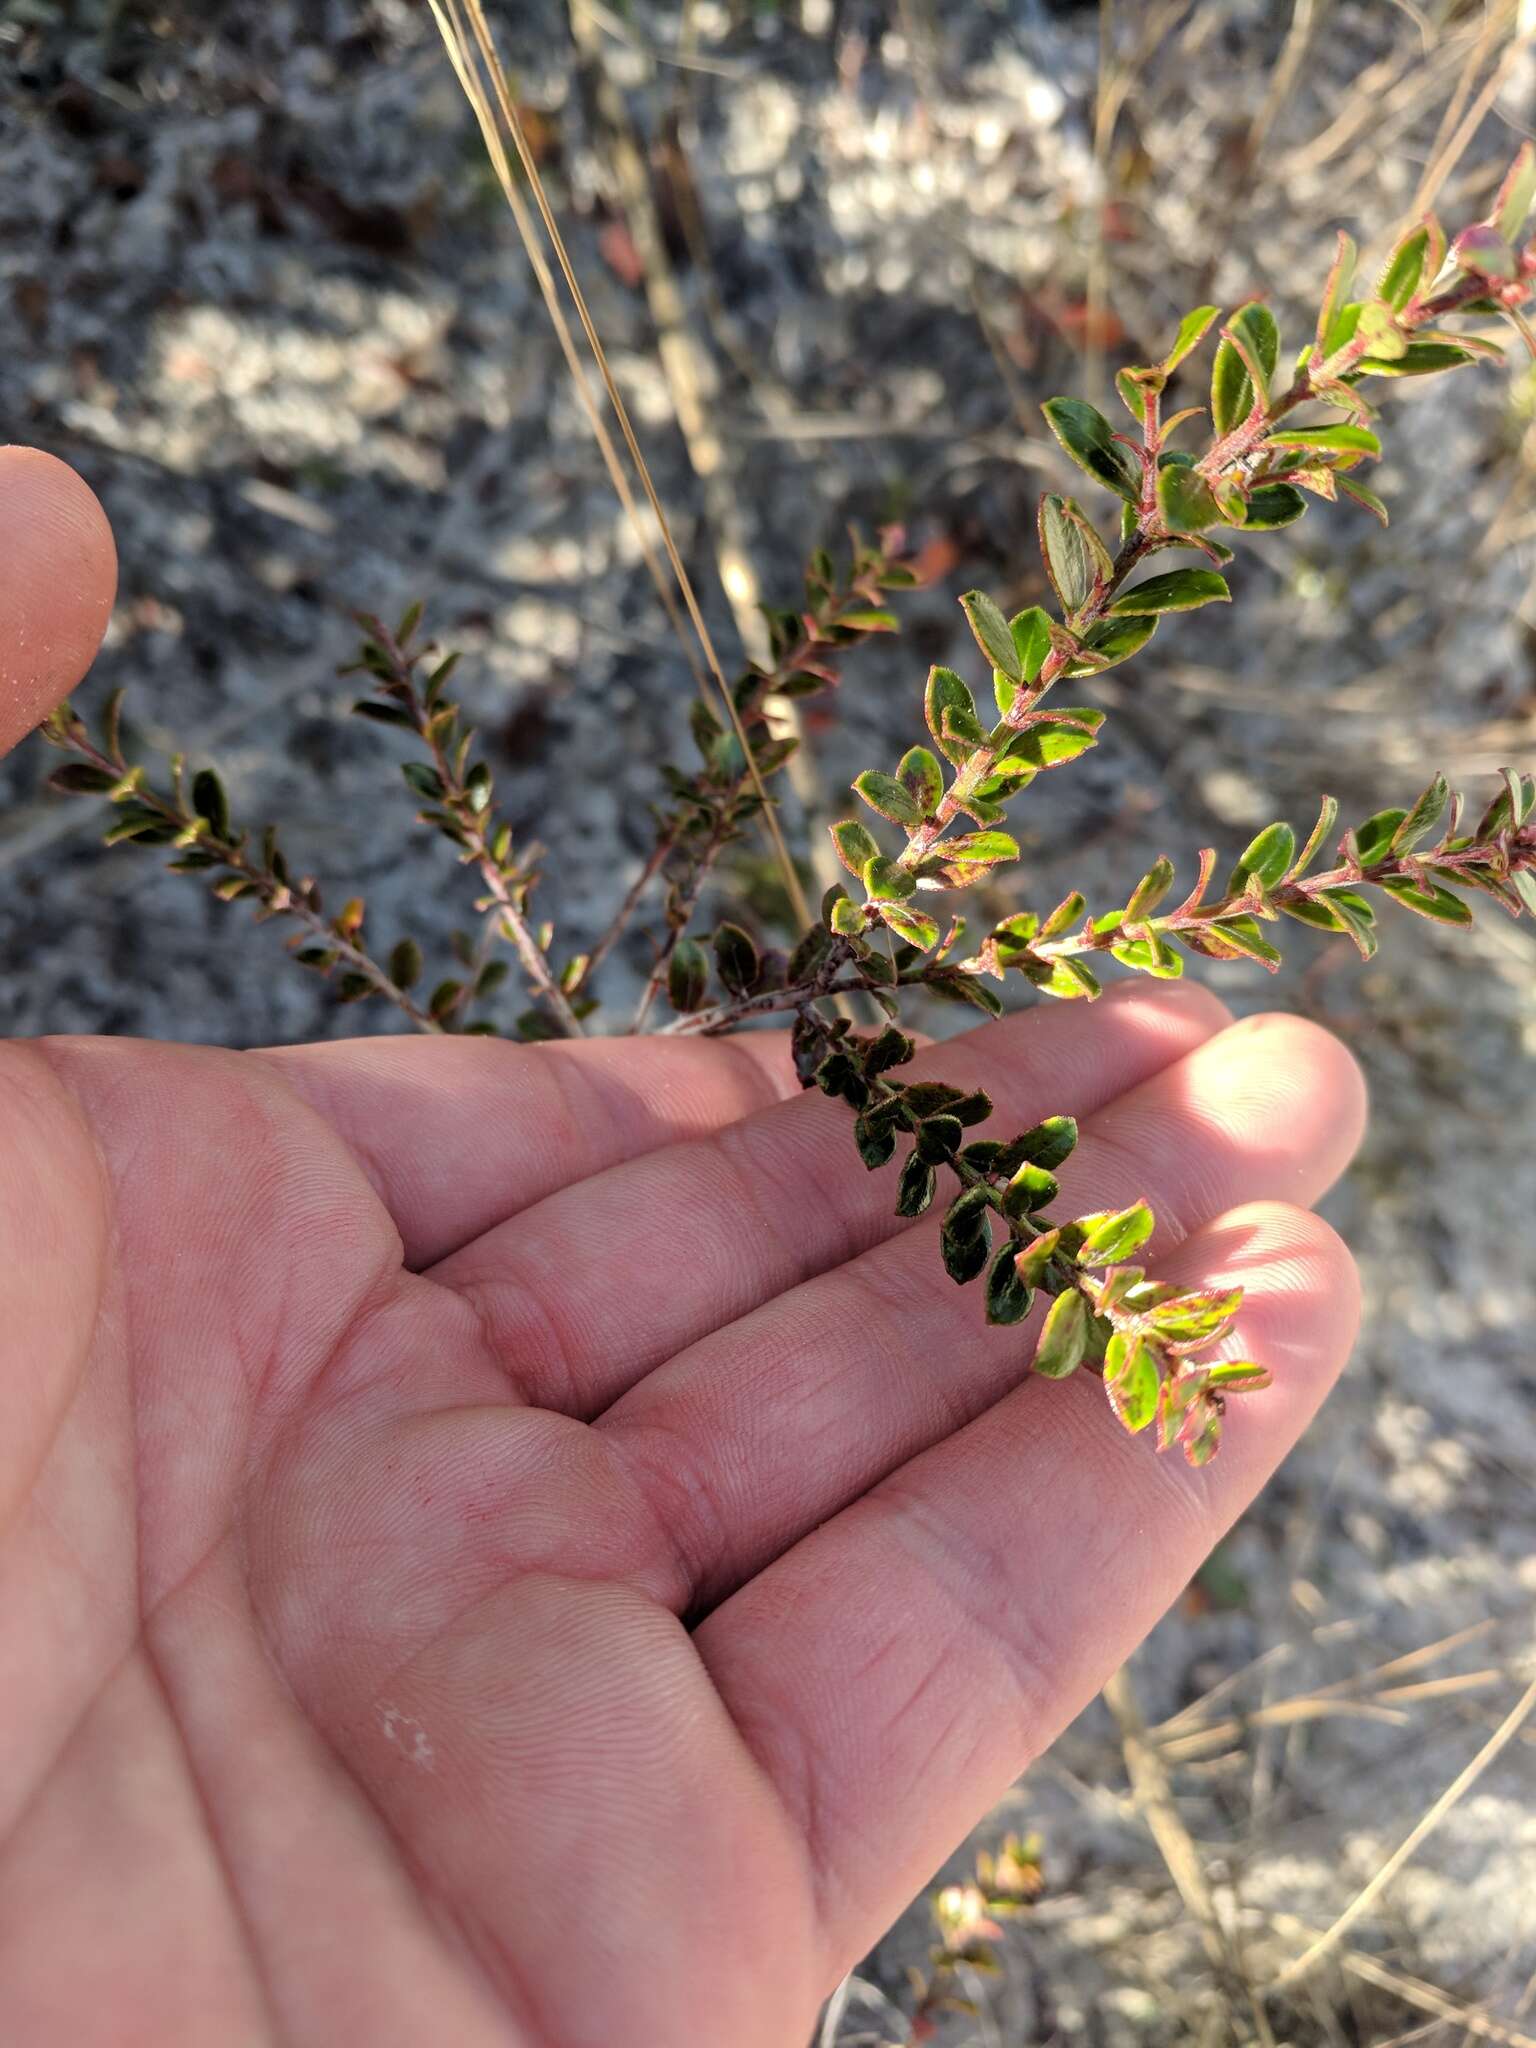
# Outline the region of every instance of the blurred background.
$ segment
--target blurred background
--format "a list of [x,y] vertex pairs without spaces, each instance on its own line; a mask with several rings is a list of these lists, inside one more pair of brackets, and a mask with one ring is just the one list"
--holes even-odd
[[[349,610],[425,599],[434,631],[467,654],[460,676],[514,823],[551,849],[540,905],[568,951],[597,935],[647,850],[658,761],[682,753],[692,685],[590,439],[512,223],[425,6],[404,1],[0,0],[0,437],[51,447],[99,490],[118,532],[123,581],[109,642],[80,706],[123,683],[143,742],[218,761],[242,818],[281,818],[293,858],[434,953],[463,912],[437,844],[412,825],[389,736],[345,717]],[[1113,368],[1160,353],[1188,305],[1267,295],[1295,351],[1342,225],[1377,256],[1404,217],[1432,202],[1453,226],[1480,213],[1536,113],[1536,8],[1527,0],[782,0],[504,0],[490,11],[545,181],[727,663],[752,597],[794,604],[808,548],[900,519],[931,580],[807,719],[826,799],[916,738],[927,663],[977,667],[954,596],[977,582],[1014,608],[1040,598],[1033,501],[1072,481],[1035,408],[1057,390],[1108,401]],[[1296,929],[1281,985],[1243,966],[1216,977],[1237,1009],[1282,1002],[1342,1031],[1369,1068],[1376,1113],[1364,1157],[1328,1209],[1363,1262],[1369,1319],[1354,1367],[1316,1429],[1135,1662],[946,1869],[953,1886],[1005,1835],[1039,1833],[1044,1890],[994,1938],[995,1970],[956,1960],[936,1980],[976,2006],[929,2016],[944,2043],[1536,2042],[1536,1716],[1458,1784],[1535,1673],[1536,1327],[1536,943],[1490,906],[1469,938],[1386,908],[1376,962]],[[1156,852],[1235,851],[1274,816],[1308,827],[1322,788],[1363,812],[1411,800],[1436,765],[1478,791],[1502,761],[1536,766],[1536,373],[1513,351],[1506,366],[1386,391],[1388,532],[1348,506],[1239,547],[1232,607],[1167,622],[1148,654],[1102,682],[1106,741],[1020,806],[1029,902],[1118,900]],[[0,837],[0,1025],[254,1043],[394,1026],[285,964],[280,941],[133,849],[102,850],[96,810],[39,793],[51,757],[33,744],[10,762]],[[913,2040],[935,1943],[968,1944],[974,1898],[918,1899],[825,2018],[827,2045]],[[1421,1822],[1423,1840],[1314,1973],[1267,2007],[1257,1992],[1347,1908]],[[606,984],[622,1000],[648,967],[644,920]]]

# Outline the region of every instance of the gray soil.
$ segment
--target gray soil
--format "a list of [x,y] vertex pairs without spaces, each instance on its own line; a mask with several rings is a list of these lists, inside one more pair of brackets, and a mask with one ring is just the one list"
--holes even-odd
[[[541,906],[570,950],[594,936],[644,850],[657,761],[682,752],[689,683],[578,413],[529,274],[425,11],[396,0],[275,0],[261,8],[0,0],[0,435],[60,452],[98,488],[117,530],[124,577],[110,641],[80,704],[125,684],[142,742],[218,760],[243,818],[281,817],[295,861],[440,957],[457,912],[437,844],[410,825],[389,736],[345,717],[349,608],[424,599],[462,669],[510,817],[551,849]],[[955,593],[978,581],[1014,605],[1040,596],[1031,505],[1064,466],[1031,409],[1055,389],[1105,396],[1103,360],[1146,360],[1190,303],[1266,293],[1294,350],[1338,224],[1375,250],[1410,204],[1476,35],[1465,7],[1333,0],[1288,91],[1272,91],[1293,11],[1246,0],[1118,7],[1127,92],[1106,144],[1095,152],[1096,14],[1012,0],[729,8],[698,0],[699,69],[652,62],[675,45],[672,8],[614,8],[613,68],[648,133],[678,114],[713,273],[674,249],[690,320],[720,369],[714,414],[764,594],[792,603],[802,548],[897,515],[953,557],[952,575],[902,602],[906,634],[863,655],[816,747],[826,787],[911,743],[926,662],[967,657]],[[1007,1827],[1041,1830],[1049,1885],[946,2042],[1260,2039],[1240,1979],[1261,1983],[1338,1914],[1490,1734],[1535,1672],[1536,1188],[1530,1096],[1536,1022],[1531,934],[1491,908],[1468,937],[1385,910],[1383,951],[1368,967],[1298,931],[1279,990],[1256,968],[1218,978],[1240,1010],[1281,1001],[1340,1029],[1368,1067],[1376,1111],[1363,1158],[1327,1207],[1362,1262],[1369,1312],[1354,1366],[1320,1422],[1133,1667],[1164,1756],[1238,1967],[1215,1972],[1132,1796],[1108,1712],[1091,1709],[948,1868]],[[1325,786],[1357,814],[1413,797],[1435,764],[1478,791],[1506,758],[1536,766],[1536,376],[1511,364],[1388,394],[1390,531],[1346,507],[1240,549],[1233,607],[1169,623],[1143,659],[1105,682],[1106,742],[1022,807],[1029,902],[1116,902],[1155,852],[1232,851],[1276,815],[1306,826]],[[141,852],[102,850],[95,809],[42,795],[43,748],[13,759],[0,838],[3,1029],[145,1033],[239,1044],[394,1027],[389,1014],[342,1010],[262,932]],[[1349,1938],[1376,1962],[1535,2035],[1536,1721],[1463,1796]],[[555,0],[500,9],[521,97],[545,116],[546,176],[721,641],[733,633],[641,294],[628,280]],[[1273,2015],[1281,2040],[1385,2043],[1428,2020],[1398,1993],[1332,1965]],[[899,2040],[932,1927],[921,1900],[863,1965],[829,2041]],[[1439,201],[1449,219],[1475,215],[1531,113],[1536,62],[1517,51]],[[649,958],[643,924],[608,985],[631,993]],[[1376,1668],[1464,1631],[1464,1639],[1397,1673]]]

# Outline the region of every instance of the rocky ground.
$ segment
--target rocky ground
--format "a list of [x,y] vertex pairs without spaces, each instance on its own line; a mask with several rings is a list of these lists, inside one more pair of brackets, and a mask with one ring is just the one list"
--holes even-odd
[[[101,492],[120,537],[122,600],[84,707],[125,683],[143,741],[218,759],[243,817],[280,817],[296,858],[369,904],[374,928],[440,949],[455,915],[435,849],[393,804],[390,738],[344,717],[348,609],[424,598],[454,645],[512,817],[551,849],[543,905],[573,946],[595,934],[642,852],[656,764],[680,745],[690,685],[588,439],[519,249],[425,11],[400,0],[275,0],[261,10],[120,0],[0,0],[0,434],[67,455]],[[711,406],[747,551],[768,596],[790,600],[805,545],[902,517],[942,576],[902,605],[907,634],[864,655],[816,748],[827,787],[910,742],[925,663],[964,652],[953,595],[975,581],[1020,604],[1039,594],[1028,527],[1042,481],[1067,482],[1032,405],[1058,388],[1104,396],[1106,362],[1144,359],[1198,299],[1268,293],[1295,345],[1337,224],[1377,247],[1464,113],[1469,136],[1440,198],[1449,217],[1475,213],[1531,114],[1536,65],[1511,39],[1515,10],[1446,4],[1332,0],[1303,49],[1289,8],[1229,0],[1118,6],[1105,42],[1095,12],[1010,0],[739,7],[697,0],[694,65],[677,67],[675,9],[605,13],[612,70],[643,132],[680,134],[704,241],[660,188],[685,307],[720,382]],[[1371,1309],[1356,1365],[1318,1427],[1137,1661],[1134,1679],[1237,1962],[1215,1971],[1128,1786],[1109,1713],[1091,1710],[988,1825],[1042,1831],[1048,1884],[954,2042],[1262,2040],[1244,1996],[1340,1911],[1495,1727],[1531,1674],[1536,1435],[1533,940],[1491,912],[1469,941],[1392,913],[1376,963],[1301,944],[1278,997],[1342,1029],[1369,1067],[1377,1110],[1365,1156],[1330,1208],[1363,1262]],[[1142,661],[1105,682],[1109,742],[1030,796],[1031,897],[1111,896],[1157,852],[1231,847],[1330,788],[1361,812],[1412,796],[1436,763],[1475,785],[1506,759],[1536,763],[1534,375],[1511,365],[1391,395],[1386,534],[1351,508],[1242,547],[1231,611],[1172,623]],[[0,835],[0,1024],[254,1043],[357,1028],[278,946],[140,854],[103,851],[90,808],[44,797],[39,747],[11,763]],[[1351,1937],[1379,1971],[1327,1969],[1276,2015],[1281,2039],[1383,2043],[1426,2021],[1380,1967],[1521,2023],[1536,1965],[1536,1723],[1467,1792]],[[593,146],[556,0],[516,0],[497,14],[598,319],[723,641],[733,631],[602,153]],[[828,2041],[902,2039],[930,1917],[921,1901],[863,1967]],[[1240,1008],[1276,999],[1257,969],[1221,979]],[[646,966],[640,937],[613,970],[621,994]]]

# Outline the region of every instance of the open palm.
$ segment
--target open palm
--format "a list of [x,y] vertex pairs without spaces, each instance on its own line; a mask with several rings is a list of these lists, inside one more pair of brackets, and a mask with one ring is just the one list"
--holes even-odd
[[[1030,1332],[984,1329],[975,1295],[943,1282],[929,1222],[898,1223],[888,1176],[861,1171],[840,1105],[792,1092],[780,1039],[538,1046],[397,1039],[246,1054],[79,1038],[0,1048],[0,1335],[7,1393],[0,1492],[0,2038],[15,2043],[527,2044],[527,2048],[795,2048],[825,1994],[977,1817],[1141,1637],[1306,1422],[1342,1360],[1354,1326],[1354,1275],[1336,1239],[1304,1211],[1348,1159],[1363,1110],[1353,1063],[1326,1035],[1277,1018],[1232,1027],[1214,997],[1195,989],[1126,994],[991,1026],[942,1051],[943,1077],[987,1087],[1016,1122],[1070,1109],[1086,1134],[1064,1180],[1079,1208],[1153,1199],[1162,1272],[1248,1287],[1241,1346],[1272,1365],[1276,1386],[1235,1406],[1217,1464],[1195,1474],[1121,1435],[1094,1380],[1029,1383]],[[84,492],[40,459],[0,455],[0,503],[33,509],[0,565],[16,727],[72,682],[98,630],[111,553]]]

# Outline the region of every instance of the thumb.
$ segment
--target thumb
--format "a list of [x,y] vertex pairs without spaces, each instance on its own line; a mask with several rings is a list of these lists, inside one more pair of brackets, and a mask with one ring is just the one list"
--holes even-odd
[[0,753],[4,753],[66,697],[91,665],[105,630],[116,589],[116,552],[107,518],[93,492],[69,466],[40,450],[0,446]]

